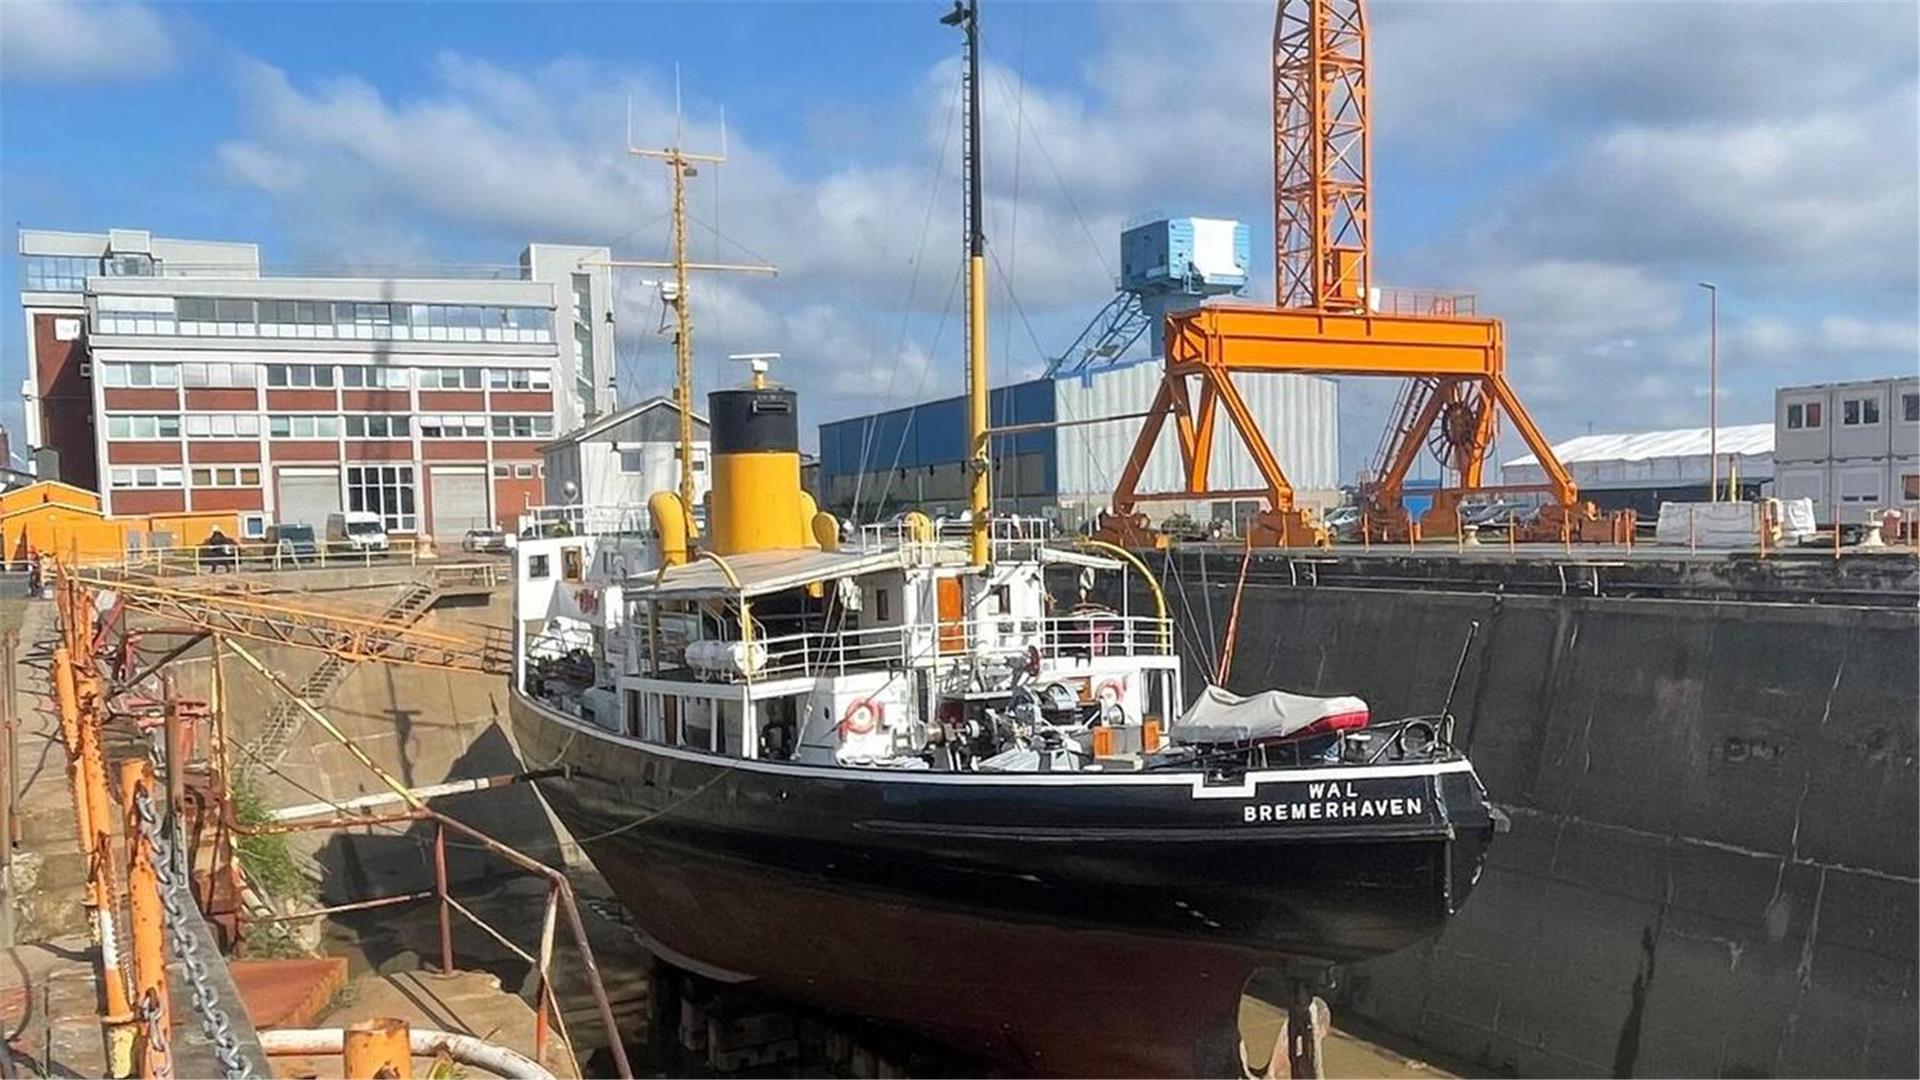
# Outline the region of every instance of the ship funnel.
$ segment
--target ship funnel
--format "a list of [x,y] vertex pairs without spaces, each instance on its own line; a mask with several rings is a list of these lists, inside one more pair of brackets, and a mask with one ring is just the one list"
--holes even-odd
[[797,393],[768,382],[768,365],[778,354],[749,354],[729,358],[752,364],[752,381],[748,387],[715,391],[709,396],[712,467],[708,536],[710,550],[724,556],[764,550],[819,548],[816,502],[802,489],[798,440]]

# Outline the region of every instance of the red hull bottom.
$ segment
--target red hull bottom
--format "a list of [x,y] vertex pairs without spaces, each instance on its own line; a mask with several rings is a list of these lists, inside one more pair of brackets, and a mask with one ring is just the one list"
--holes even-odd
[[1238,1075],[1237,1011],[1242,988],[1261,962],[1243,950],[1171,943],[1034,922],[1002,922],[906,904],[890,898],[774,879],[770,875],[695,861],[648,859],[643,866],[630,861],[633,852],[596,845],[595,861],[647,935],[662,947],[662,959],[712,969],[701,974],[747,976],[755,989],[848,1015],[919,1031],[961,1053],[1022,1074],[1060,1076]]

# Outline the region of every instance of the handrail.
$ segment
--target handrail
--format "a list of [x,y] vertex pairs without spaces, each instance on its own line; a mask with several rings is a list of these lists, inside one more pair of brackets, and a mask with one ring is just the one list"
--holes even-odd
[[[535,1038],[535,1058],[545,1061],[549,1012],[559,1017],[549,966],[556,911],[563,911],[583,964],[620,1078],[631,1080],[632,1073],[570,882],[565,874],[468,825],[431,808],[420,794],[377,766],[359,745],[237,644],[226,643],[276,689],[321,722],[321,727],[407,805],[406,811],[368,815],[345,814],[338,817],[300,822],[277,822],[254,829],[239,823],[224,787],[229,771],[222,752],[216,765],[216,793],[223,826],[237,834],[360,828],[374,823],[431,822],[434,826],[434,891],[430,894],[372,898],[334,907],[377,907],[435,896],[440,904],[440,938],[442,970],[453,971],[450,916],[455,911],[500,941],[504,936],[450,896],[445,857],[445,835],[450,830],[467,838],[521,870],[544,878],[548,884],[547,909],[539,951]],[[217,745],[225,747],[225,695],[220,696],[213,716]],[[304,912],[305,917],[327,912]]]
[[1098,549],[1125,560],[1141,573],[1154,597],[1159,620],[1163,622],[1162,635],[1162,648],[1171,651],[1171,630],[1167,624],[1168,610],[1164,594],[1158,580],[1135,554],[1125,548],[1109,542],[1092,538],[1081,538],[1080,546]]
[[[1043,658],[1063,657],[1084,651],[1105,658],[1169,655],[1170,621],[1156,617],[1099,610],[1073,614],[1041,616],[978,615],[965,619],[831,631],[804,631],[774,636],[761,635],[748,643],[703,637],[680,643],[677,649],[666,643],[656,644],[656,654],[664,659],[683,658],[686,645],[715,640],[750,648],[751,678],[758,680],[845,672],[850,665],[889,666],[964,654],[937,650],[941,633],[961,629],[973,655],[1013,655],[1037,646]],[[738,672],[703,670],[701,680],[725,683],[744,681]],[[1157,646],[1139,641],[1150,628]]]

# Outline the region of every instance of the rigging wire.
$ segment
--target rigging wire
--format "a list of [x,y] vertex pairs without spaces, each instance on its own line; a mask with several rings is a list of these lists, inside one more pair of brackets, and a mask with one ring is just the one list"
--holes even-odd
[[[996,249],[989,247],[988,252],[1001,276],[1004,291],[1009,301],[1002,319],[1001,385],[1009,386],[1012,382],[1011,320],[1017,309],[1023,322],[1027,318],[1019,306],[1011,269],[1017,266],[1021,188],[1025,84],[1024,73],[1029,8],[1021,5],[1019,46],[1014,75],[1016,90],[1011,196],[1008,202],[1008,256],[1005,268],[1001,268]],[[1019,497],[1018,466],[1004,473],[1016,507]],[[1005,397],[998,423],[1004,425],[1012,422],[1014,402],[1010,394]],[[1008,442],[1008,453],[1012,454],[1017,439]],[[1027,327],[1029,336],[1033,337],[1030,323]]]
[[[1032,133],[1036,148],[1047,166],[1095,255],[1109,279],[1116,277],[1114,269],[1107,260],[1104,251],[1095,240],[1084,216],[1039,133],[1033,126],[1031,121],[1022,116],[1022,122],[1028,131]],[[995,71],[996,76],[1005,81],[1005,74]]]
[[[963,276],[962,267],[956,264],[945,303],[928,352],[929,362],[923,367],[915,394],[916,401],[924,393],[927,382],[935,367],[930,358],[936,355]],[[902,457],[918,411],[918,404],[909,408],[892,461],[886,472],[886,481],[879,498],[874,504],[876,509],[884,506],[899,468],[899,462]],[[869,423],[869,435],[876,425]]]
[[1182,583],[1172,547],[1164,551],[1162,580],[1171,584],[1176,595],[1180,598],[1186,621],[1176,618],[1172,621],[1180,633],[1183,646],[1190,651],[1190,655],[1201,657],[1208,653],[1197,633],[1197,621],[1194,617],[1191,602]]
[[[887,387],[882,396],[882,403],[891,404],[901,356],[907,343],[913,307],[944,170],[948,149],[951,144],[955,118],[961,98],[962,85],[957,72],[949,107],[942,128],[942,143],[930,163],[931,180],[920,234],[912,261],[905,301],[902,306],[900,330],[894,351],[895,362],[888,365]],[[849,514],[851,520],[859,521],[859,508],[877,426],[870,417],[863,435],[860,454],[857,464],[854,496]],[[869,369],[877,357],[877,349],[870,348],[868,356]],[[896,449],[895,462],[904,446],[900,447]],[[943,327],[946,315],[944,310],[941,319]],[[951,292],[946,305],[951,308]],[[926,379],[923,371],[922,387]]]

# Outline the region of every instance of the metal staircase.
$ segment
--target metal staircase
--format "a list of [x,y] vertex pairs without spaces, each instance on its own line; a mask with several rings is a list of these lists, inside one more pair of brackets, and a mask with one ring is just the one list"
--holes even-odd
[[[424,581],[414,582],[375,621],[376,628],[398,634],[411,628],[445,595],[470,593],[476,582],[458,576],[433,573]],[[271,709],[260,735],[251,743],[239,766],[244,773],[279,765],[289,751],[309,714],[292,701],[281,697]],[[340,652],[329,652],[298,688],[299,699],[316,708],[322,707],[362,660]],[[490,573],[486,585],[491,585]]]

